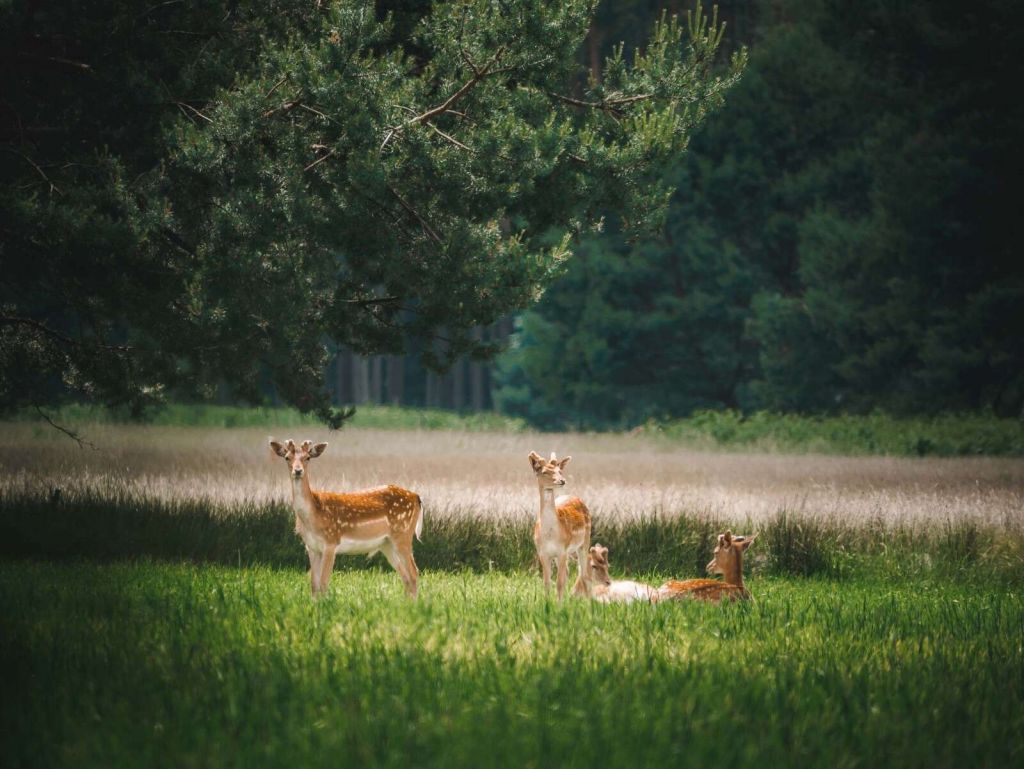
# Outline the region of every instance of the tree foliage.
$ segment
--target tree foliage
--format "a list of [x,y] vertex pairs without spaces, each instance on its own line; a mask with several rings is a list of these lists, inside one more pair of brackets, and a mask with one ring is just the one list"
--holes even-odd
[[1015,3],[989,0],[966,11],[955,2],[872,2],[853,5],[835,0],[791,0],[757,5],[749,70],[724,107],[695,132],[689,151],[662,178],[677,190],[658,236],[633,243],[610,236],[589,242],[536,309],[522,316],[518,343],[503,360],[505,385],[498,395],[506,410],[549,424],[553,415],[578,424],[635,423],[649,417],[686,415],[695,409],[726,407],[810,412],[883,409],[900,412],[988,408],[1017,415],[1024,404],[1024,344],[1018,310],[1024,297],[1012,187],[1024,165],[1018,139],[1024,129],[1024,109],[1007,97],[1021,77],[1021,15]]
[[241,3],[227,11],[203,4],[85,3],[40,8],[16,4],[2,11],[7,48],[19,66],[6,107],[1,212],[5,243],[0,259],[5,278],[0,299],[0,405],[43,405],[70,393],[108,403],[142,404],[168,389],[202,393],[221,383],[254,400],[264,376],[289,403],[329,415],[321,382],[328,340],[365,353],[397,352],[408,338],[426,340],[431,360],[441,367],[462,353],[487,354],[467,331],[532,302],[563,268],[573,237],[594,229],[610,209],[638,228],[654,222],[666,199],[665,187],[649,184],[649,170],[681,151],[690,133],[739,76],[742,54],[722,76],[710,72],[721,39],[719,26],[698,10],[681,23],[666,17],[655,26],[649,45],[628,59],[620,49],[608,58],[600,81],[581,78],[578,53],[594,10],[592,0],[435,3],[428,14],[419,3],[280,3]]

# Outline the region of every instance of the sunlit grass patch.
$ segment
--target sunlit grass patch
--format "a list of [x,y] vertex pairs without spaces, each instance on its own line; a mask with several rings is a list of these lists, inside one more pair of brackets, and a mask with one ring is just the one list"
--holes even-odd
[[732,766],[799,765],[804,766],[1015,766],[1024,748],[1024,660],[1019,649],[1024,609],[1019,594],[985,588],[763,578],[756,602],[722,607],[700,604],[614,606],[545,600],[535,575],[423,572],[421,601],[408,602],[394,576],[379,571],[339,573],[326,600],[313,603],[299,570],[136,564],[102,565],[0,564],[0,610],[5,618],[0,663],[5,682],[4,730],[8,765],[95,766],[288,766],[318,764],[328,755],[332,766]]

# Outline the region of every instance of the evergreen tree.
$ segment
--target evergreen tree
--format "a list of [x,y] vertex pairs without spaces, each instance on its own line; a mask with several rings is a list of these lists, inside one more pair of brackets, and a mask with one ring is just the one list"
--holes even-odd
[[[587,232],[607,209],[620,211],[636,227],[652,221],[664,203],[665,191],[648,183],[645,171],[671,157],[739,75],[742,56],[723,78],[708,73],[721,39],[718,28],[698,11],[683,28],[671,19],[657,25],[646,51],[628,63],[620,52],[609,59],[599,82],[580,83],[579,51],[594,9],[591,0],[436,3],[425,16],[419,3],[390,3],[401,13],[388,17],[361,0],[322,4],[254,3],[220,17],[188,4],[111,3],[75,34],[73,59],[97,70],[102,97],[60,99],[78,86],[64,78],[47,90],[29,68],[15,82],[11,125],[28,125],[35,132],[10,130],[2,205],[4,290],[0,300],[0,405],[42,405],[68,392],[109,403],[142,403],[169,386],[202,392],[223,381],[241,396],[255,398],[263,371],[288,402],[330,417],[322,381],[327,339],[363,353],[395,353],[409,337],[425,340],[427,357],[441,367],[463,353],[490,353],[469,330],[532,302],[569,256],[569,236]],[[41,13],[16,5],[5,12],[17,56],[32,46],[45,20],[51,45],[70,42],[55,31],[80,29],[63,6]],[[80,135],[80,143],[34,139],[51,115]],[[99,33],[103,17],[124,32],[108,41]],[[60,175],[87,157],[93,174]]]
[[[967,15],[953,2],[881,2],[852,5],[835,0],[789,0],[761,4],[749,69],[724,106],[695,133],[689,150],[663,177],[677,188],[661,233],[630,246],[613,236],[594,243],[520,323],[521,335],[503,363],[504,385],[497,395],[505,408],[547,424],[552,414],[578,424],[631,424],[653,415],[684,415],[697,408],[734,407],[813,412],[881,408],[899,412],[988,407],[1019,414],[1024,400],[1024,342],[1017,308],[1024,296],[1010,186],[1021,171],[1020,135],[1024,110],[1007,97],[1021,77],[1020,14],[1014,3],[990,0]],[[610,308],[595,325],[590,307]]]

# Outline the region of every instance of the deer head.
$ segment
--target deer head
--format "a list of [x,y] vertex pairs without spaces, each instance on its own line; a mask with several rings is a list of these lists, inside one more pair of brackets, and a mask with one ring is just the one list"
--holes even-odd
[[608,548],[603,546],[598,543],[591,547],[588,554],[589,574],[589,583],[596,584],[611,585],[612,581],[609,574]]
[[552,490],[556,487],[564,486],[566,482],[563,473],[564,468],[571,460],[571,456],[567,456],[560,460],[556,458],[555,452],[551,453],[550,459],[545,461],[536,451],[530,451],[529,460],[536,476],[541,490]]
[[298,448],[290,438],[283,443],[271,439],[269,443],[272,451],[284,459],[289,466],[291,477],[296,480],[303,478],[306,472],[306,468],[309,460],[320,456],[327,447],[328,443],[318,443],[314,445],[310,440],[304,440]]
[[728,581],[733,582],[736,574],[742,579],[742,554],[753,542],[756,536],[734,535],[728,530],[718,536],[717,544],[714,551],[714,559],[707,564],[706,573],[724,575]]

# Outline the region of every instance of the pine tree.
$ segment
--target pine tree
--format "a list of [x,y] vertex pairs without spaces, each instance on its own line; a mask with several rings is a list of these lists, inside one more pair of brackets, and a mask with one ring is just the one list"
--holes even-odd
[[[419,4],[390,4],[402,12],[382,18],[367,1],[341,0],[314,9],[254,3],[244,11],[198,33],[203,42],[170,50],[151,41],[181,28],[176,6],[169,6],[148,39],[170,75],[136,51],[144,42],[127,20],[156,12],[127,3],[114,4],[127,33],[108,45],[89,33],[79,40],[84,50],[139,54],[106,75],[114,92],[95,106],[81,99],[63,119],[74,128],[109,120],[108,130],[91,133],[84,142],[98,169],[94,177],[58,194],[46,186],[62,181],[47,174],[3,197],[4,227],[16,235],[1,257],[5,273],[0,336],[0,404],[40,405],[69,392],[105,402],[146,402],[168,387],[203,392],[222,380],[240,395],[255,399],[264,372],[287,402],[338,421],[327,409],[323,378],[328,341],[365,353],[396,353],[408,339],[421,340],[432,363],[442,368],[460,355],[493,352],[474,338],[471,329],[533,302],[569,259],[571,239],[598,227],[603,212],[616,209],[636,228],[655,222],[667,195],[646,173],[679,151],[694,128],[739,77],[743,56],[721,77],[709,72],[722,36],[716,23],[698,10],[682,26],[673,19],[659,21],[646,48],[628,63],[621,50],[608,60],[599,82],[580,79],[579,51],[594,9],[591,0],[436,3],[426,15]],[[69,149],[58,143],[40,165],[39,144],[22,134],[11,147],[39,168],[7,166],[5,171],[22,180],[60,165]],[[19,83],[19,113],[45,114],[53,94],[37,90],[29,77]],[[159,100],[169,109],[152,111],[135,136],[132,98]],[[17,264],[48,263],[45,283]],[[7,11],[13,21],[38,22],[27,9]],[[52,10],[54,27],[69,19]]]

